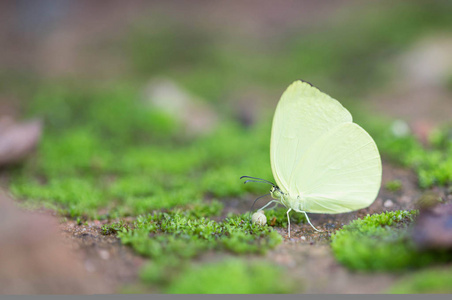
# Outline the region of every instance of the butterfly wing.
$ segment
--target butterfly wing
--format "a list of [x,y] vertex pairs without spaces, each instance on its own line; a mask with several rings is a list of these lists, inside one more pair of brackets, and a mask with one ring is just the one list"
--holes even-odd
[[338,213],[347,212],[367,207],[375,200],[381,184],[382,169],[380,156],[376,144],[367,132],[356,123],[345,123],[339,125],[320,138],[311,146],[295,169],[295,174],[289,184],[291,189],[288,193],[300,195],[303,200],[305,211],[315,213]]
[[272,127],[270,151],[272,172],[278,187],[286,194],[289,190],[289,183],[296,174],[295,169],[309,148],[322,136],[340,124],[348,122],[352,122],[352,116],[338,101],[321,92],[316,88],[305,82],[300,81],[296,81],[288,87],[282,96],[277,106],[274,117]]

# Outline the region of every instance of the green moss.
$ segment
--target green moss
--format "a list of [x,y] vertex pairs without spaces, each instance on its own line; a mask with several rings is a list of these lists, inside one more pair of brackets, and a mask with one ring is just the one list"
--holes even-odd
[[412,294],[435,293],[448,294],[452,293],[452,271],[449,265],[449,269],[430,269],[419,271],[413,274],[411,274],[396,282],[388,291],[388,293],[397,294]]
[[205,218],[199,218],[197,214],[174,211],[155,213],[146,217],[140,216],[134,224],[133,230],[126,232],[120,232],[118,235],[122,242],[132,246],[138,253],[154,258],[159,257],[163,255],[167,256],[188,257],[196,256],[201,252],[211,249],[226,250],[236,253],[264,253],[269,249],[277,245],[282,239],[278,233],[265,226],[258,226],[244,220],[244,216],[233,216],[219,223]]
[[390,191],[395,192],[401,190],[402,186],[402,182],[399,180],[394,180],[386,183],[385,188]]
[[106,227],[106,233],[111,228],[121,228],[118,232],[118,236],[123,244],[129,245],[137,252],[152,259],[141,272],[141,276],[144,281],[153,285],[167,285],[187,269],[189,259],[199,256],[209,250],[228,252],[239,254],[252,253],[264,253],[281,242],[282,238],[277,232],[266,226],[255,225],[245,220],[244,216],[232,216],[220,222],[213,221],[200,215],[206,208],[192,207],[194,208],[185,212],[178,210],[156,213],[146,216],[140,216],[129,229],[122,229],[121,223]]
[[224,261],[206,264],[192,267],[175,280],[165,289],[165,293],[178,294],[272,294],[293,293],[298,289],[300,292],[300,287],[296,288],[295,282],[288,277],[281,267],[265,262],[255,262],[251,263],[246,261],[235,259],[230,259]]
[[333,234],[331,245],[334,255],[339,262],[351,269],[360,270],[376,270],[380,271],[387,270],[405,270],[411,268],[422,267],[434,263],[451,260],[451,255],[446,252],[441,251],[435,252],[426,252],[418,251],[410,237],[409,226],[418,211],[394,211],[380,214],[369,215],[362,219],[355,220]]

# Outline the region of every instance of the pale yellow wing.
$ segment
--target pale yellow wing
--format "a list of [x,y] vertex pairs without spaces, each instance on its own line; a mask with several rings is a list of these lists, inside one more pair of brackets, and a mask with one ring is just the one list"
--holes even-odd
[[326,94],[321,92],[316,88],[305,82],[300,81],[296,81],[288,87],[282,96],[277,106],[274,117],[272,127],[270,149],[271,164],[273,175],[279,188],[285,193],[289,191],[289,183],[295,174],[295,167],[298,166],[302,158],[310,147],[321,137],[340,124],[348,122],[352,122],[352,116],[339,102]]
[[345,123],[339,125],[317,140],[309,149],[295,169],[295,174],[289,184],[289,194],[300,195],[306,212],[319,213],[343,213],[367,207],[374,201],[378,193],[381,183],[382,172],[381,159],[376,144],[366,131],[355,123]]

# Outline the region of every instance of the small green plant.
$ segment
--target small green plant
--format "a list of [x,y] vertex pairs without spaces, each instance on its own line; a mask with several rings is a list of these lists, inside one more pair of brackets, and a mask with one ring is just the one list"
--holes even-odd
[[110,224],[106,224],[101,227],[101,231],[103,235],[109,235],[116,234],[119,232],[126,232],[131,229],[129,227],[129,226],[130,225],[123,220],[118,221],[120,222]]

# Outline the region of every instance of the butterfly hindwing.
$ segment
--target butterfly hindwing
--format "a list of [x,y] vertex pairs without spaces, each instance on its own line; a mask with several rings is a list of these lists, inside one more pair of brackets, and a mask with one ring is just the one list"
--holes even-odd
[[368,206],[374,201],[380,188],[382,172],[381,159],[376,144],[366,131],[354,123],[345,123],[339,125],[316,141],[307,152],[300,163],[296,166],[294,175],[289,183],[290,192],[301,196],[304,202],[306,212],[319,213],[342,213],[360,209]]

